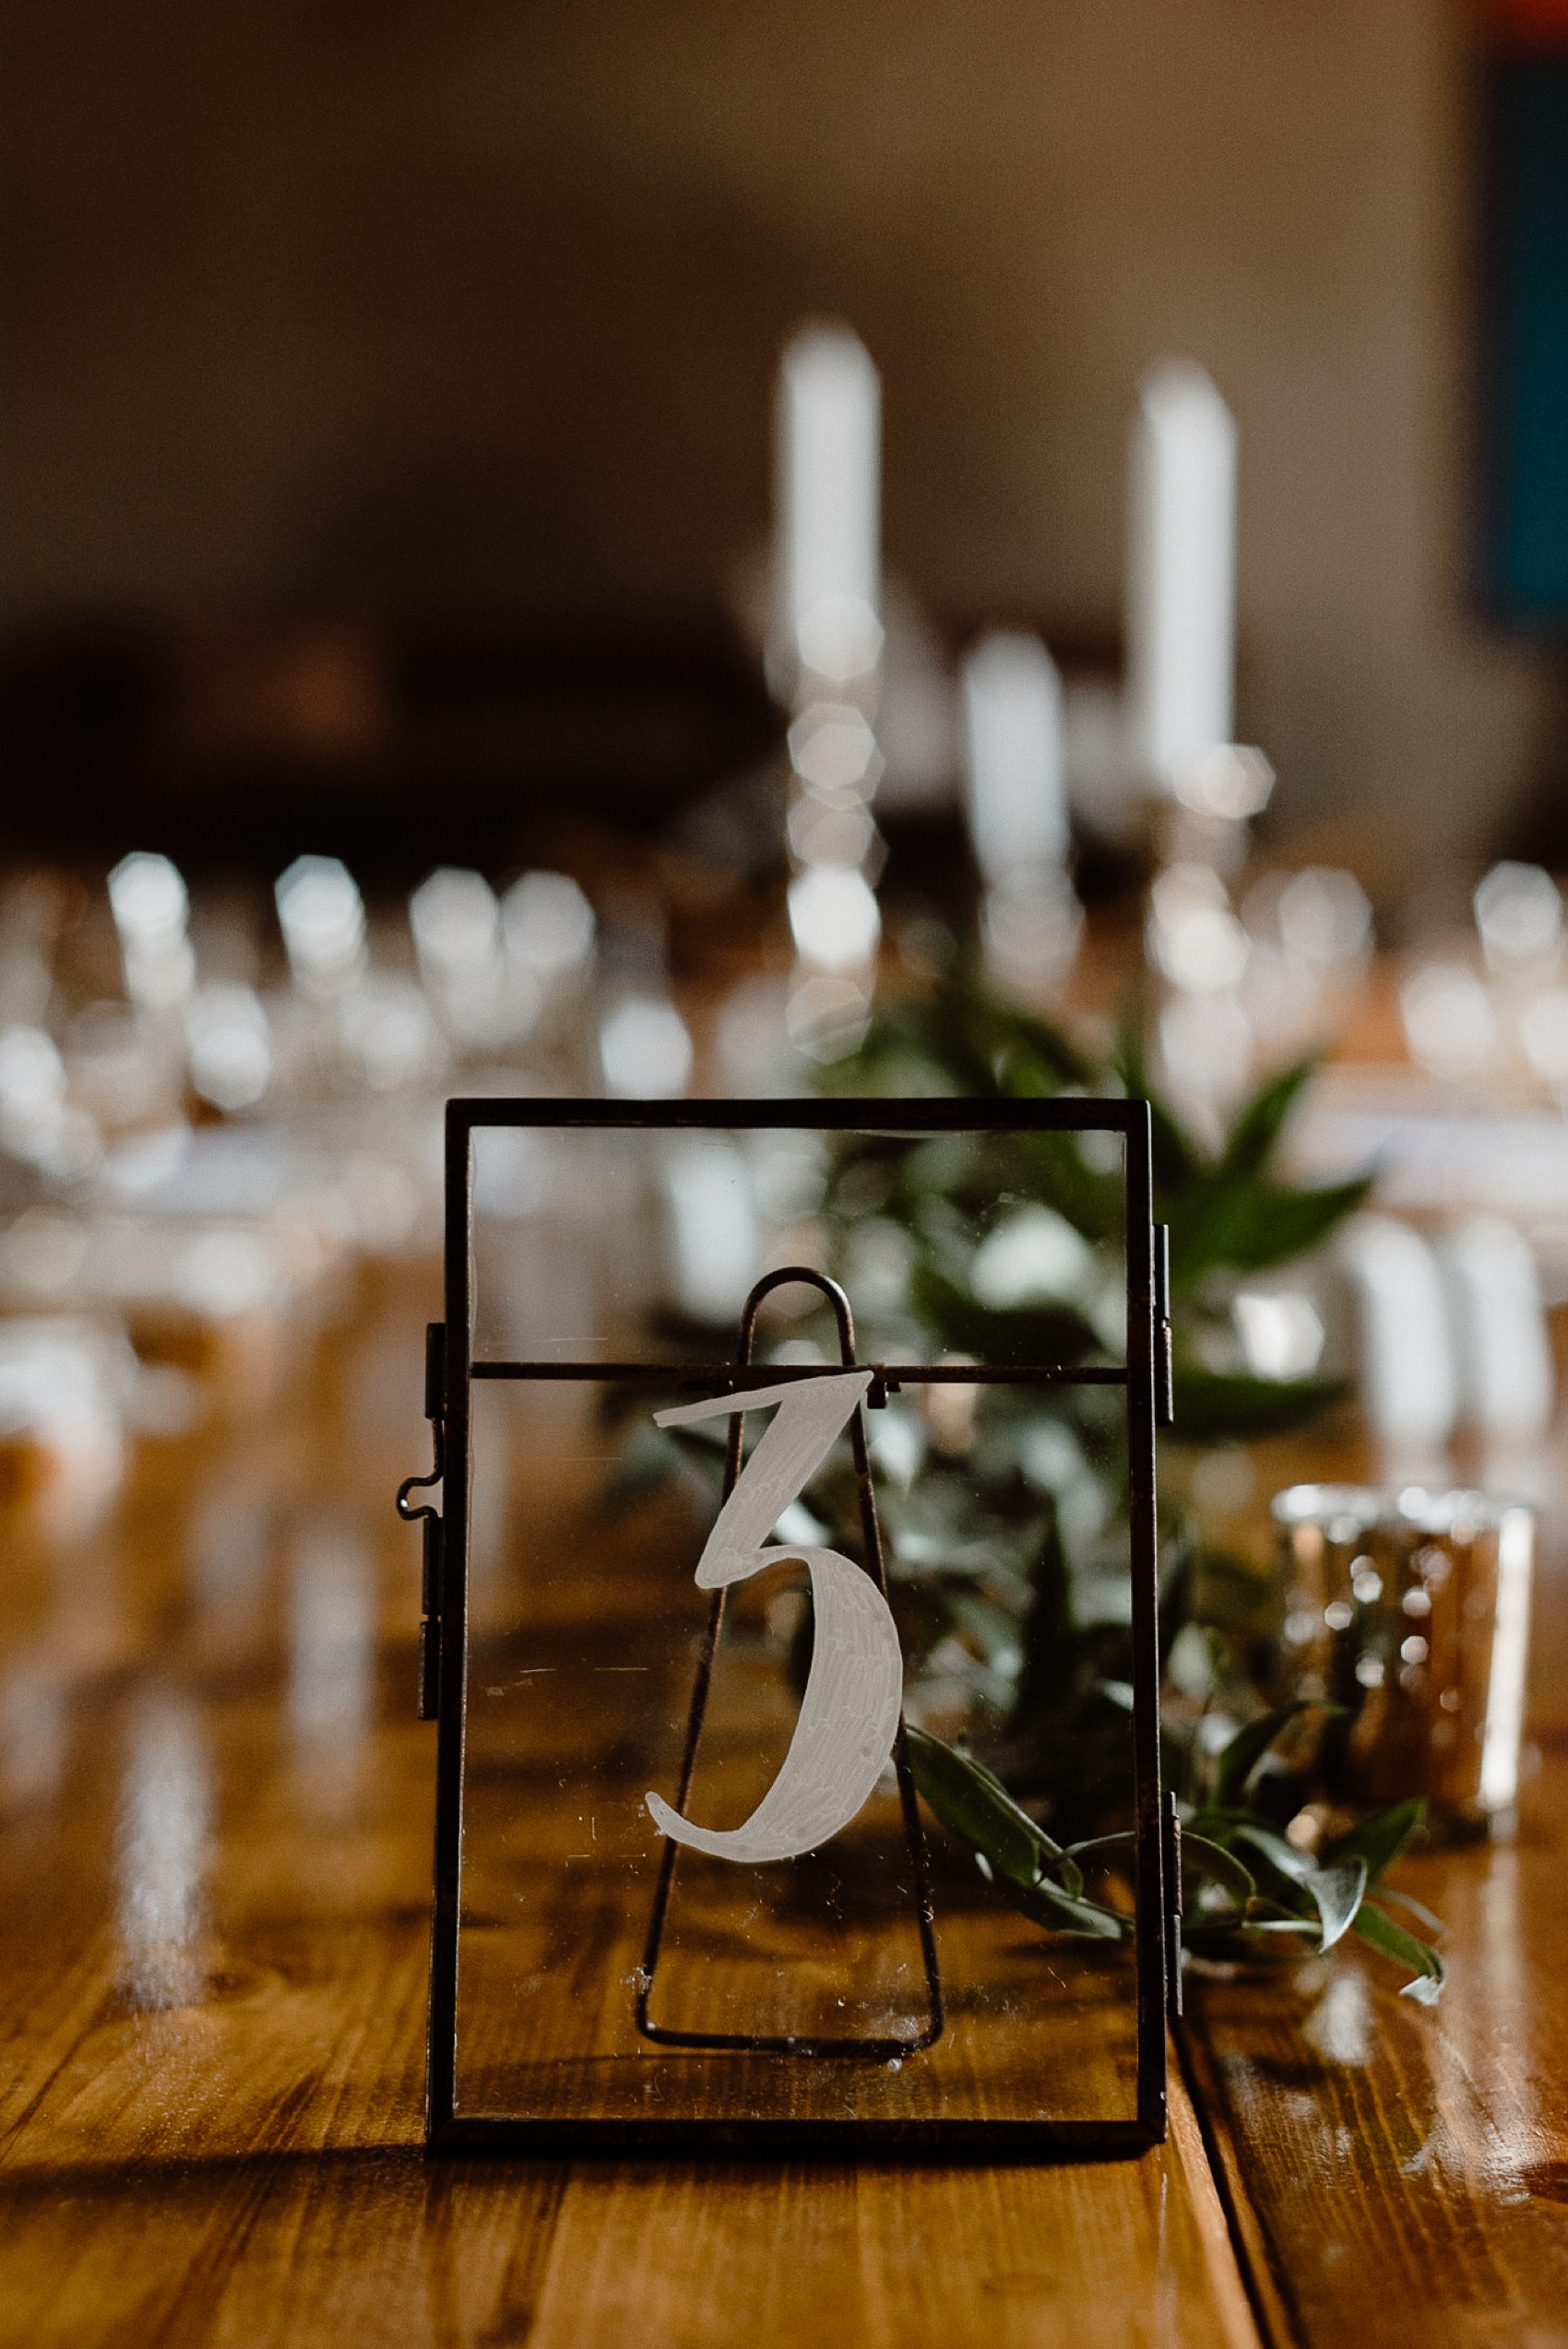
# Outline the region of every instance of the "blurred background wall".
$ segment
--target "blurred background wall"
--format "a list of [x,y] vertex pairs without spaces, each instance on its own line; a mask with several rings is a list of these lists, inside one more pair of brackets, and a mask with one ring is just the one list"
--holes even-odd
[[955,635],[998,615],[1039,621],[1060,647],[1114,657],[1119,645],[1125,429],[1140,368],[1167,349],[1200,359],[1236,409],[1242,439],[1241,724],[1280,767],[1277,824],[1296,830],[1375,808],[1414,854],[1484,854],[1552,765],[1557,684],[1547,654],[1483,627],[1468,599],[1474,231],[1470,30],[1452,0],[798,0],[765,8],[722,0],[11,0],[2,33],[7,97],[0,621],[14,632],[109,620],[200,631],[585,618],[630,628],[711,613],[767,524],[772,375],[784,335],[813,312],[850,319],[885,375],[887,559]]

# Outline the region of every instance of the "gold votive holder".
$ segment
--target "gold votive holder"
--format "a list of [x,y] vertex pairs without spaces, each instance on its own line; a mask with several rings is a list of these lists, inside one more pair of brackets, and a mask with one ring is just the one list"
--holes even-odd
[[1511,1825],[1518,1783],[1535,1533],[1533,1511],[1476,1491],[1299,1484],[1277,1495],[1273,1504],[1285,1596],[1282,1678],[1285,1701],[1323,1700],[1341,1709],[1324,1723],[1318,1762],[1328,1801],[1356,1810],[1421,1798],[1434,1832],[1455,1837],[1503,1831]]

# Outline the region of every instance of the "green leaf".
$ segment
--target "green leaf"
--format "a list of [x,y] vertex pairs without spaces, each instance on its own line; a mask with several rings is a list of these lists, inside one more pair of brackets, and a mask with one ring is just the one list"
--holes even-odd
[[1259,1270],[1288,1262],[1310,1251],[1364,1203],[1376,1178],[1372,1174],[1338,1184],[1318,1188],[1288,1189],[1273,1186],[1260,1187],[1244,1229],[1234,1237],[1229,1262],[1241,1270]]
[[1077,1864],[1086,1858],[1093,1865],[1115,1853],[1123,1853],[1130,1858],[1135,1857],[1136,1837],[1129,1833],[1118,1833],[1090,1839],[1070,1847],[1056,1869],[1064,1882],[1068,1881],[1067,1870],[1070,1866],[1077,1881],[1068,1887],[1080,1893],[1083,1889],[1083,1878]]
[[1379,1904],[1395,1904],[1412,1916],[1432,1940],[1440,1941],[1446,1937],[1448,1929],[1443,1921],[1421,1903],[1408,1892],[1384,1885],[1379,1887]]
[[1036,1883],[1045,1864],[1062,1857],[1062,1848],[1018,1805],[985,1766],[925,1732],[910,1726],[907,1732],[910,1766],[917,1788],[943,1823],[986,1856],[998,1875],[1026,1885]]
[[1119,1940],[1130,1934],[1133,1921],[1097,1903],[1070,1895],[1046,1874],[1028,1885],[1001,1874],[992,1877],[997,1890],[1018,1911],[1044,1928],[1085,1938]]
[[1269,1184],[1252,1175],[1237,1175],[1217,1169],[1198,1180],[1173,1204],[1170,1218],[1172,1287],[1186,1290],[1214,1267],[1253,1272],[1287,1262],[1313,1248],[1365,1199],[1372,1177],[1316,1189],[1293,1189]]
[[1324,1921],[1323,1907],[1310,1882],[1317,1871],[1312,1859],[1255,1817],[1231,1832],[1230,1847],[1243,1850],[1259,1879],[1261,1902],[1297,1918],[1307,1918],[1321,1940]]
[[1238,1910],[1244,1910],[1258,1894],[1254,1876],[1228,1849],[1190,1828],[1184,1828],[1180,1841],[1183,1870],[1214,1881],[1226,1892]]
[[1259,1172],[1274,1149],[1285,1123],[1301,1090],[1317,1065],[1316,1056],[1309,1056],[1269,1079],[1241,1109],[1232,1126],[1220,1160],[1220,1171],[1229,1174],[1252,1174]]
[[[975,1756],[948,1749],[971,1775],[1011,1812],[1016,1812],[1028,1823],[1041,1856],[1041,1864],[1053,1869],[1065,1891],[1075,1898],[1083,1892],[1083,1877],[1073,1857],[1019,1807],[1000,1778]],[[925,1732],[909,1731],[906,1735],[925,1737]]]
[[917,1263],[911,1275],[910,1297],[915,1311],[945,1347],[985,1362],[1059,1362],[1071,1365],[1104,1349],[1084,1315],[1068,1303],[1047,1303],[1003,1310],[980,1305],[929,1263]]
[[1256,1815],[1250,1814],[1231,1831],[1229,1842],[1248,1844],[1267,1864],[1271,1872],[1284,1880],[1288,1887],[1301,1886],[1313,1871],[1313,1860]]
[[[1181,1845],[1183,1874],[1210,1880],[1226,1892],[1237,1910],[1242,1912],[1256,1896],[1257,1887],[1252,1873],[1229,1851],[1189,1828],[1182,1828]],[[1067,1856],[1080,1863],[1092,1863],[1115,1854],[1135,1855],[1136,1838],[1132,1833],[1124,1832],[1094,1838],[1070,1845]]]
[[1129,1097],[1147,1099],[1151,1114],[1152,1168],[1158,1212],[1169,1195],[1193,1182],[1202,1170],[1202,1157],[1170,1109],[1165,1105],[1151,1084],[1136,1028],[1129,1019],[1119,1031],[1113,1064]]
[[1320,1950],[1324,1952],[1333,1948],[1356,1919],[1368,1883],[1366,1862],[1357,1857],[1326,1868],[1312,1868],[1299,1880],[1316,1905],[1321,1922]]
[[1425,1804],[1418,1798],[1379,1812],[1362,1821],[1325,1848],[1321,1857],[1326,1866],[1351,1857],[1359,1857],[1366,1863],[1368,1886],[1374,1885],[1403,1850],[1424,1820]]
[[1061,1030],[1028,1014],[1014,1014],[1002,1034],[992,1062],[998,1091],[1013,1097],[1039,1097],[1071,1085],[1088,1086],[1095,1072]]
[[880,1013],[860,1048],[825,1071],[818,1082],[826,1093],[884,1095],[890,1091],[992,1097],[1036,1097],[1055,1093],[1067,1084],[1090,1087],[1099,1073],[1062,1030],[1012,1005],[990,989],[975,959],[949,954],[933,993],[922,1001],[905,1001]]
[[994,1168],[996,1179],[992,1198],[1002,1189],[1016,1191],[1020,1196],[1035,1198],[1057,1209],[1087,1238],[1098,1242],[1120,1243],[1124,1227],[1124,1191],[1120,1173],[1113,1177],[1093,1171],[1083,1160],[1075,1137],[1062,1133],[1016,1135],[987,1153],[988,1169]]
[[1324,1706],[1311,1699],[1268,1714],[1241,1727],[1219,1752],[1214,1785],[1213,1809],[1219,1809],[1241,1807],[1248,1783],[1263,1757],[1291,1723],[1307,1712],[1317,1710],[1332,1713],[1343,1708]]
[[1366,1863],[1360,1857],[1350,1857],[1327,1867],[1320,1866],[1261,1821],[1250,1820],[1233,1830],[1234,1841],[1249,1846],[1265,1862],[1265,1880],[1288,1911],[1300,1917],[1315,1911],[1321,1950],[1325,1952],[1342,1938],[1356,1917],[1368,1884]]
[[1209,1443],[1225,1439],[1253,1439],[1295,1429],[1349,1395],[1348,1381],[1329,1379],[1265,1380],[1240,1373],[1212,1372],[1178,1361],[1174,1382],[1175,1418],[1172,1434],[1181,1441]]
[[1198,1833],[1228,1849],[1232,1848],[1237,1834],[1253,1825],[1262,1823],[1255,1813],[1242,1807],[1222,1807],[1214,1803],[1199,1804],[1189,1820],[1183,1821],[1182,1832]]
[[1112,1851],[1135,1854],[1137,1837],[1130,1832],[1124,1831],[1095,1837],[1075,1843],[1067,1847],[1068,1855],[1076,1860],[1097,1861]]
[[1426,2005],[1436,2005],[1445,1978],[1443,1963],[1436,1952],[1400,1927],[1374,1904],[1364,1901],[1352,1928],[1361,1940],[1412,1972],[1412,1978],[1402,1986],[1400,1994]]
[[[1034,1921],[1051,1928],[1100,1939],[1122,1939],[1129,1926],[1116,1913],[1082,1897],[1082,1876],[1074,1859],[1024,1812],[983,1763],[912,1727],[907,1732],[912,1774],[919,1790],[942,1822],[973,1846],[983,1871],[1009,1902]],[[1046,1870],[1058,1869],[1060,1881]]]

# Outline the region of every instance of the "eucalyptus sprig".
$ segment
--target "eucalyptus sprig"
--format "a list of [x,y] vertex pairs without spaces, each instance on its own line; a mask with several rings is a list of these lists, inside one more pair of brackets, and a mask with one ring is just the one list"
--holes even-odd
[[[895,1607],[906,1642],[917,1714],[946,1729],[956,1687],[968,1690],[968,1734],[1017,1797],[1043,1806],[1059,1836],[1098,1833],[1125,1803],[1130,1634],[1113,1596],[1125,1573],[1123,1426],[1108,1390],[1085,1386],[987,1395],[968,1449],[956,1452],[908,1405],[896,1406],[920,1455],[919,1475],[881,1482]],[[1020,1101],[1064,1093],[1143,1096],[1151,1105],[1155,1216],[1170,1228],[1176,1448],[1248,1441],[1301,1426],[1348,1394],[1340,1378],[1257,1376],[1241,1353],[1233,1306],[1238,1288],[1316,1248],[1366,1196],[1367,1180],[1295,1186],[1278,1166],[1285,1132],[1313,1071],[1305,1060],[1272,1075],[1242,1104],[1217,1145],[1204,1143],[1160,1095],[1130,1024],[1108,1045],[1075,1037],[998,996],[975,964],[953,951],[925,991],[881,1006],[861,1046],[824,1078],[833,1094],[943,1096]],[[901,1347],[986,1361],[1115,1359],[1125,1179],[1118,1147],[1101,1135],[1021,1133],[944,1137],[919,1147],[873,1134],[845,1134],[833,1145],[821,1203],[834,1267],[849,1290],[867,1352],[895,1359]],[[1179,1665],[1188,1697],[1200,1656],[1208,1704],[1241,1724],[1277,1700],[1283,1608],[1271,1570],[1217,1547],[1195,1513],[1168,1501],[1161,1509],[1162,1655],[1186,1632]],[[998,1255],[1028,1236],[1038,1251],[1033,1285],[1008,1295]],[[1194,1711],[1178,1701],[1166,1708],[1172,1777],[1189,1768]]]
[[[1399,1995],[1435,2004],[1444,1977],[1437,1950],[1388,1916],[1387,1903],[1402,1904],[1430,1932],[1441,1932],[1439,1921],[1409,1897],[1382,1887],[1382,1879],[1421,1824],[1423,1805],[1411,1801],[1373,1814],[1313,1854],[1299,1847],[1248,1801],[1249,1789],[1268,1750],[1305,1707],[1294,1705],[1264,1716],[1237,1732],[1217,1755],[1207,1800],[1182,1821],[1182,1947],[1188,1954],[1235,1962],[1326,1954],[1350,1932],[1408,1972]],[[979,1758],[913,1727],[908,1733],[911,1769],[919,1791],[942,1824],[970,1846],[980,1873],[1012,1906],[1048,1930],[1084,1939],[1128,1941],[1134,1928],[1131,1909],[1093,1896],[1087,1887],[1088,1872],[1131,1869],[1136,1839],[1126,1830],[1063,1845],[1051,1838]]]
[[[939,1424],[915,1394],[894,1394],[869,1425],[890,1583],[916,1717],[946,1731],[961,1725],[1018,1797],[1044,1806],[1062,1837],[1113,1827],[1128,1796],[1124,1410],[1113,1389],[1092,1384],[985,1393],[967,1427]],[[1284,1129],[1311,1071],[1304,1062],[1273,1077],[1242,1107],[1217,1149],[1190,1133],[1153,1085],[1131,1031],[1108,1047],[1078,1039],[1004,1000],[956,952],[926,991],[881,1006],[861,1048],[824,1075],[832,1093],[1026,1100],[1058,1094],[1143,1094],[1152,1104],[1156,1216],[1170,1228],[1177,1446],[1242,1441],[1301,1425],[1348,1392],[1336,1378],[1253,1376],[1240,1351],[1231,1308],[1237,1284],[1314,1247],[1364,1196],[1365,1182],[1293,1187],[1277,1168]],[[1124,1314],[1124,1174],[1114,1137],[1058,1133],[933,1135],[916,1145],[896,1136],[848,1132],[831,1144],[815,1207],[830,1265],[850,1293],[862,1357],[1104,1363],[1117,1359]],[[1270,1569],[1216,1547],[1194,1514],[1167,1502],[1162,1511],[1160,1608],[1165,1655],[1183,1631],[1183,1690],[1202,1657],[1209,1703],[1241,1723],[1274,1701],[1282,1607]],[[671,1477],[712,1491],[720,1464],[717,1449],[645,1426],[628,1437],[611,1491],[623,1502]],[[839,1548],[858,1541],[859,1501],[842,1456],[802,1495],[802,1510]],[[1020,1236],[1036,1250],[1035,1273],[1009,1293],[996,1261]],[[1166,1712],[1173,1781],[1194,1731],[1190,1702]],[[664,1331],[705,1359],[732,1331]]]
[[[1154,1218],[1169,1227],[1178,1431],[1185,1441],[1247,1440],[1296,1428],[1347,1394],[1342,1379],[1256,1377],[1241,1368],[1214,1368],[1212,1338],[1225,1285],[1291,1262],[1317,1247],[1368,1195],[1370,1176],[1327,1185],[1291,1185],[1277,1170],[1285,1129],[1317,1063],[1309,1056],[1271,1075],[1241,1106],[1217,1151],[1205,1148],[1154,1083],[1134,1026],[1124,1024],[1109,1051],[1094,1050],[994,993],[975,963],[954,954],[927,994],[904,998],[880,1009],[860,1048],[824,1073],[824,1088],[835,1096],[928,1096],[1023,1100],[1066,1093],[1139,1096],[1151,1103]],[[837,1156],[826,1203],[831,1216],[850,1226],[869,1213],[890,1217],[926,1239],[931,1192],[943,1192],[959,1211],[1006,1193],[1047,1204],[1094,1247],[1113,1245],[1121,1213],[1121,1175],[1087,1164],[1070,1135],[990,1137],[982,1170],[942,1180],[940,1153],[917,1156],[877,1201],[856,1172],[899,1155],[874,1136],[847,1139]],[[1016,1311],[985,1309],[943,1275],[932,1248],[922,1245],[917,1269],[919,1316],[948,1347],[980,1353],[982,1343],[1028,1335]],[[1094,1338],[1073,1315],[1054,1312],[1050,1335],[1086,1351]]]
[[[894,1392],[868,1423],[891,1602],[903,1645],[917,1773],[931,1807],[974,1851],[1003,1894],[1049,1929],[1123,1939],[1132,1917],[1089,1889],[1127,1860],[1131,1777],[1124,1410],[1114,1388],[1095,1384],[944,1394],[958,1413]],[[1177,1421],[1166,1446],[1242,1442],[1304,1425],[1348,1393],[1336,1378],[1254,1376],[1240,1349],[1232,1307],[1241,1285],[1314,1250],[1366,1196],[1367,1181],[1293,1186],[1279,1169],[1284,1132],[1313,1070],[1304,1061],[1267,1079],[1213,1147],[1190,1132],[1153,1083],[1130,1028],[1110,1046],[1080,1041],[994,994],[976,967],[953,954],[924,991],[881,1006],[860,1049],[824,1074],[833,1095],[1026,1100],[1062,1094],[1143,1096],[1152,1105],[1154,1215],[1170,1228]],[[1124,1321],[1124,1171],[1114,1137],[1065,1133],[903,1137],[846,1132],[829,1146],[815,1207],[829,1265],[849,1291],[862,1358],[1114,1362]],[[1161,1739],[1169,1783],[1179,1787],[1187,1833],[1188,1949],[1213,1956],[1329,1950],[1349,1930],[1408,1968],[1410,1997],[1433,1998],[1443,1975],[1436,1954],[1388,1914],[1382,1875],[1420,1822],[1418,1805],[1383,1813],[1317,1854],[1301,1852],[1282,1830],[1311,1800],[1312,1776],[1272,1750],[1295,1715],[1271,1713],[1288,1681],[1280,1589],[1270,1566],[1216,1547],[1197,1515],[1164,1500],[1160,1525],[1160,1643],[1165,1679]],[[624,1503],[673,1477],[715,1506],[723,1457],[711,1430],[647,1429],[642,1390],[610,1496]],[[860,1497],[842,1446],[806,1489],[781,1536],[856,1548]],[[813,1643],[809,1599],[803,1591],[787,1668],[803,1682]],[[1029,1277],[1009,1289],[997,1263],[1022,1236],[1034,1252]],[[732,1334],[692,1327],[672,1335],[702,1360]],[[1217,1720],[1239,1725],[1217,1762],[1206,1742]]]

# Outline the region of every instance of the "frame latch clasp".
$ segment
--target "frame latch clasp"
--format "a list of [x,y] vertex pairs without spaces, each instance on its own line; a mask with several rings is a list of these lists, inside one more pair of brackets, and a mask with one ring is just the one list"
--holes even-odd
[[432,1504],[410,1505],[412,1492],[443,1483],[445,1473],[445,1324],[434,1322],[426,1328],[424,1413],[433,1429],[433,1468],[429,1474],[410,1476],[399,1486],[396,1501],[397,1513],[406,1522],[423,1523],[422,1608],[420,1641],[418,1715],[422,1721],[438,1718],[440,1676],[443,1517]]

